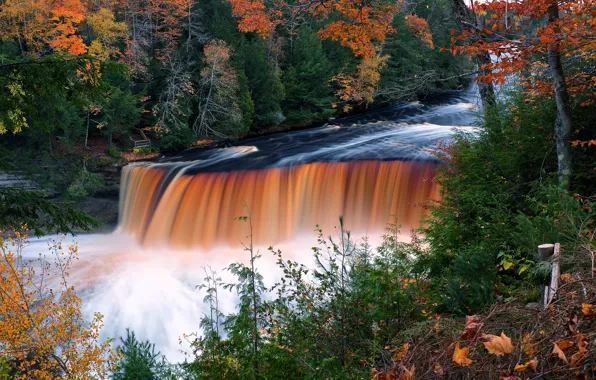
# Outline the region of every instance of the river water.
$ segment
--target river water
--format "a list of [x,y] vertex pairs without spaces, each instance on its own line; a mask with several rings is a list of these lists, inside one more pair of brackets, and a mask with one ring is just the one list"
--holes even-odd
[[[235,219],[250,212],[253,223],[253,237],[263,256],[257,265],[269,285],[278,277],[273,258],[264,248],[272,245],[283,250],[285,257],[309,264],[315,240],[313,230],[318,224],[328,236],[334,234],[341,214],[354,236],[369,236],[373,242],[381,235],[387,222],[395,215],[406,232],[420,224],[422,205],[426,200],[439,198],[439,190],[433,179],[438,162],[436,151],[441,142],[448,142],[456,132],[472,131],[476,120],[478,99],[476,89],[473,85],[465,91],[448,93],[421,103],[410,103],[335,121],[319,128],[246,139],[217,149],[193,149],[174,155],[160,157],[151,162],[134,164],[123,169],[120,200],[120,224],[114,233],[82,235],[64,238],[67,244],[78,243],[80,257],[71,270],[70,281],[84,301],[83,308],[87,316],[100,311],[104,316],[103,337],[120,337],[128,327],[142,339],[149,339],[172,361],[182,360],[186,344],[179,344],[179,337],[198,331],[205,306],[202,302],[203,295],[195,286],[202,283],[208,266],[219,272],[225,281],[233,281],[222,268],[235,261],[247,262],[242,247],[249,233],[248,224]],[[31,258],[47,250],[48,242],[59,237],[52,236],[32,240],[24,253]],[[222,311],[232,312],[236,299],[232,293],[222,296]]]

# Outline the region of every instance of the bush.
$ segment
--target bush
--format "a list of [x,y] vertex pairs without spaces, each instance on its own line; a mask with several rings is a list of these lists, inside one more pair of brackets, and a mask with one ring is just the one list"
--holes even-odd
[[74,200],[81,200],[91,195],[94,195],[96,191],[104,185],[104,179],[100,174],[88,172],[85,168],[80,173],[70,185],[67,190],[69,197]]
[[[499,272],[499,261],[503,255],[517,256],[521,259],[535,256],[534,251],[524,250],[520,257],[519,242],[515,241],[520,213],[533,214],[531,198],[539,194],[541,188],[556,181],[556,159],[552,141],[549,137],[555,117],[553,100],[543,99],[541,107],[527,106],[523,99],[519,98],[508,104],[488,111],[482,129],[476,134],[458,136],[454,144],[445,148],[443,156],[445,163],[439,170],[437,180],[442,189],[443,201],[431,207],[430,215],[422,231],[429,249],[417,262],[419,271],[428,275],[432,283],[431,292],[440,309],[461,314],[476,312],[492,300],[497,282],[501,281],[514,288],[520,279],[519,275],[506,270]],[[497,273],[505,274],[508,278],[498,277]]]
[[131,380],[136,379],[151,380],[164,379],[167,366],[159,351],[155,353],[155,345],[148,341],[142,342],[137,339],[134,332],[126,329],[126,339],[120,338],[122,345],[117,349],[121,356],[113,375],[113,380]]
[[179,151],[185,149],[191,145],[195,140],[195,136],[189,128],[182,128],[171,131],[163,136],[159,141],[159,147],[162,152],[170,152]]
[[135,153],[137,155],[142,156],[147,155],[153,152],[153,149],[150,147],[146,147],[142,148],[133,148],[133,153]]
[[111,158],[115,160],[119,160],[121,157],[121,153],[119,149],[114,145],[109,145],[106,149],[106,154],[108,154]]

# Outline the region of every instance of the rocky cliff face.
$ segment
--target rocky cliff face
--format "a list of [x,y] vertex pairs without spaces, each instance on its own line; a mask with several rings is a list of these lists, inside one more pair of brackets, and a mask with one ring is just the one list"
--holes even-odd
[[2,171],[0,174],[0,188],[13,188],[25,190],[41,190],[40,186],[34,181],[28,178],[23,172],[19,171]]
[[[104,177],[104,186],[98,190],[94,197],[88,198],[73,205],[78,209],[93,217],[103,224],[95,232],[107,232],[113,230],[116,226],[118,222],[120,176],[121,166],[108,166],[96,171]],[[57,195],[53,189],[44,189],[35,181],[31,179],[22,171],[4,171],[0,173],[0,188],[10,188],[24,190],[39,190],[46,191],[50,199],[56,197],[56,201],[59,201]]]

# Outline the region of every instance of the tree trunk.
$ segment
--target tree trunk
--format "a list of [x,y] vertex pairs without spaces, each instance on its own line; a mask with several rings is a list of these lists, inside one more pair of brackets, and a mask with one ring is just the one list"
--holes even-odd
[[86,129],[85,144],[85,148],[88,148],[88,137],[89,133],[90,119],[90,111],[87,111],[87,122]]
[[[548,52],[548,62],[552,74],[557,113],[557,117],[554,128],[554,135],[557,153],[558,169],[559,182],[568,188],[571,172],[571,149],[569,139],[572,121],[570,100],[566,84],[564,72],[558,47],[558,40],[550,44]],[[548,10],[548,18],[549,24],[556,23],[559,18],[559,11],[557,2],[554,0]],[[559,34],[559,28],[555,25],[555,32]]]
[[[464,2],[464,0],[451,0],[453,18],[460,29],[466,29],[470,27],[465,24],[476,25],[478,24],[476,17]],[[483,107],[486,109],[496,104],[496,100],[494,86],[491,82],[478,82],[478,87]],[[482,67],[492,61],[488,52],[483,52],[473,57],[477,65],[481,75],[491,74],[487,70]]]

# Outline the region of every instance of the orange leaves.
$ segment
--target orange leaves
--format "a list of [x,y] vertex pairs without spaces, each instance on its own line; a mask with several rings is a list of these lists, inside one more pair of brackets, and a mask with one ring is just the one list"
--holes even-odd
[[405,18],[406,25],[410,31],[415,36],[427,45],[430,49],[434,48],[432,37],[428,23],[423,19],[415,15],[406,15]]
[[[477,2],[474,11],[477,15],[486,14],[482,20],[485,24],[470,25],[460,34],[452,33],[452,53],[478,55],[487,53],[496,58],[486,69],[490,70],[476,79],[486,82],[502,83],[507,76],[514,75],[519,77],[521,83],[532,96],[550,94],[553,90],[552,82],[545,86],[543,71],[535,67],[541,64],[547,65],[546,52],[553,48],[563,55],[589,64],[596,50],[596,26],[593,15],[593,1],[573,1],[559,2],[559,19],[531,30],[521,26],[533,20],[548,20],[548,9],[554,3],[548,0],[514,2],[496,1]],[[570,95],[581,98],[584,105],[592,104],[596,99],[596,84],[592,75],[571,75],[566,80]],[[524,76],[524,71],[534,74]]]
[[50,46],[55,50],[62,53],[66,53],[74,55],[81,55],[87,53],[87,47],[80,36],[76,34],[77,31],[76,26],[82,22],[85,18],[86,10],[80,0],[63,0],[55,3],[51,11],[51,20],[55,25],[55,29],[53,33],[53,38],[50,42]]
[[470,349],[469,347],[460,348],[460,343],[458,342],[457,341],[456,346],[452,357],[452,361],[457,364],[463,366],[467,366],[471,364],[472,364],[472,360],[468,357]]
[[558,343],[554,343],[553,346],[553,350],[551,354],[551,355],[556,356],[560,359],[566,363],[568,363],[566,356],[562,350],[557,344]]
[[[393,32],[392,24],[394,15],[398,10],[396,4],[376,1],[364,2],[356,0],[334,0],[326,2],[324,7],[314,5],[306,0],[299,0],[290,4],[282,0],[271,0],[267,2],[263,0],[229,0],[232,7],[233,16],[240,19],[238,29],[244,32],[256,32],[263,38],[269,36],[277,26],[285,24],[287,15],[291,15],[292,19],[301,18],[304,13],[318,20],[323,20],[333,14],[333,20],[327,24],[319,32],[319,37],[326,39],[331,39],[352,50],[355,56],[362,57],[376,55],[379,50],[378,45],[385,41],[386,35]],[[419,29],[421,33],[425,31],[424,26],[418,23]]]
[[596,316],[596,305],[589,304],[585,303],[583,303],[582,306],[582,313],[586,316]]
[[596,140],[583,141],[579,140],[574,140],[576,141],[572,141],[571,144],[574,147],[580,146],[583,147],[596,146]]
[[378,49],[374,43],[384,43],[387,34],[394,32],[392,25],[394,14],[397,10],[395,6],[387,4],[383,5],[368,3],[363,7],[361,2],[352,0],[335,0],[334,7],[337,12],[342,16],[340,20],[332,22],[318,33],[321,38],[337,41],[343,46],[350,48],[356,57],[367,57],[376,55]]
[[402,366],[402,370],[403,370],[402,374],[399,379],[402,380],[414,380],[414,377],[415,367],[413,364],[412,367],[410,369],[406,369],[408,368]]
[[267,11],[264,2],[261,0],[230,0],[230,4],[232,5],[232,13],[234,17],[240,18],[238,26],[239,30],[243,32],[255,32],[264,38],[270,35],[270,34],[274,29],[276,23],[272,20],[270,15]]
[[511,353],[514,349],[510,338],[508,337],[502,332],[500,336],[488,334],[483,335],[483,339],[488,339],[488,341],[483,343],[488,352],[495,355],[499,356]]

